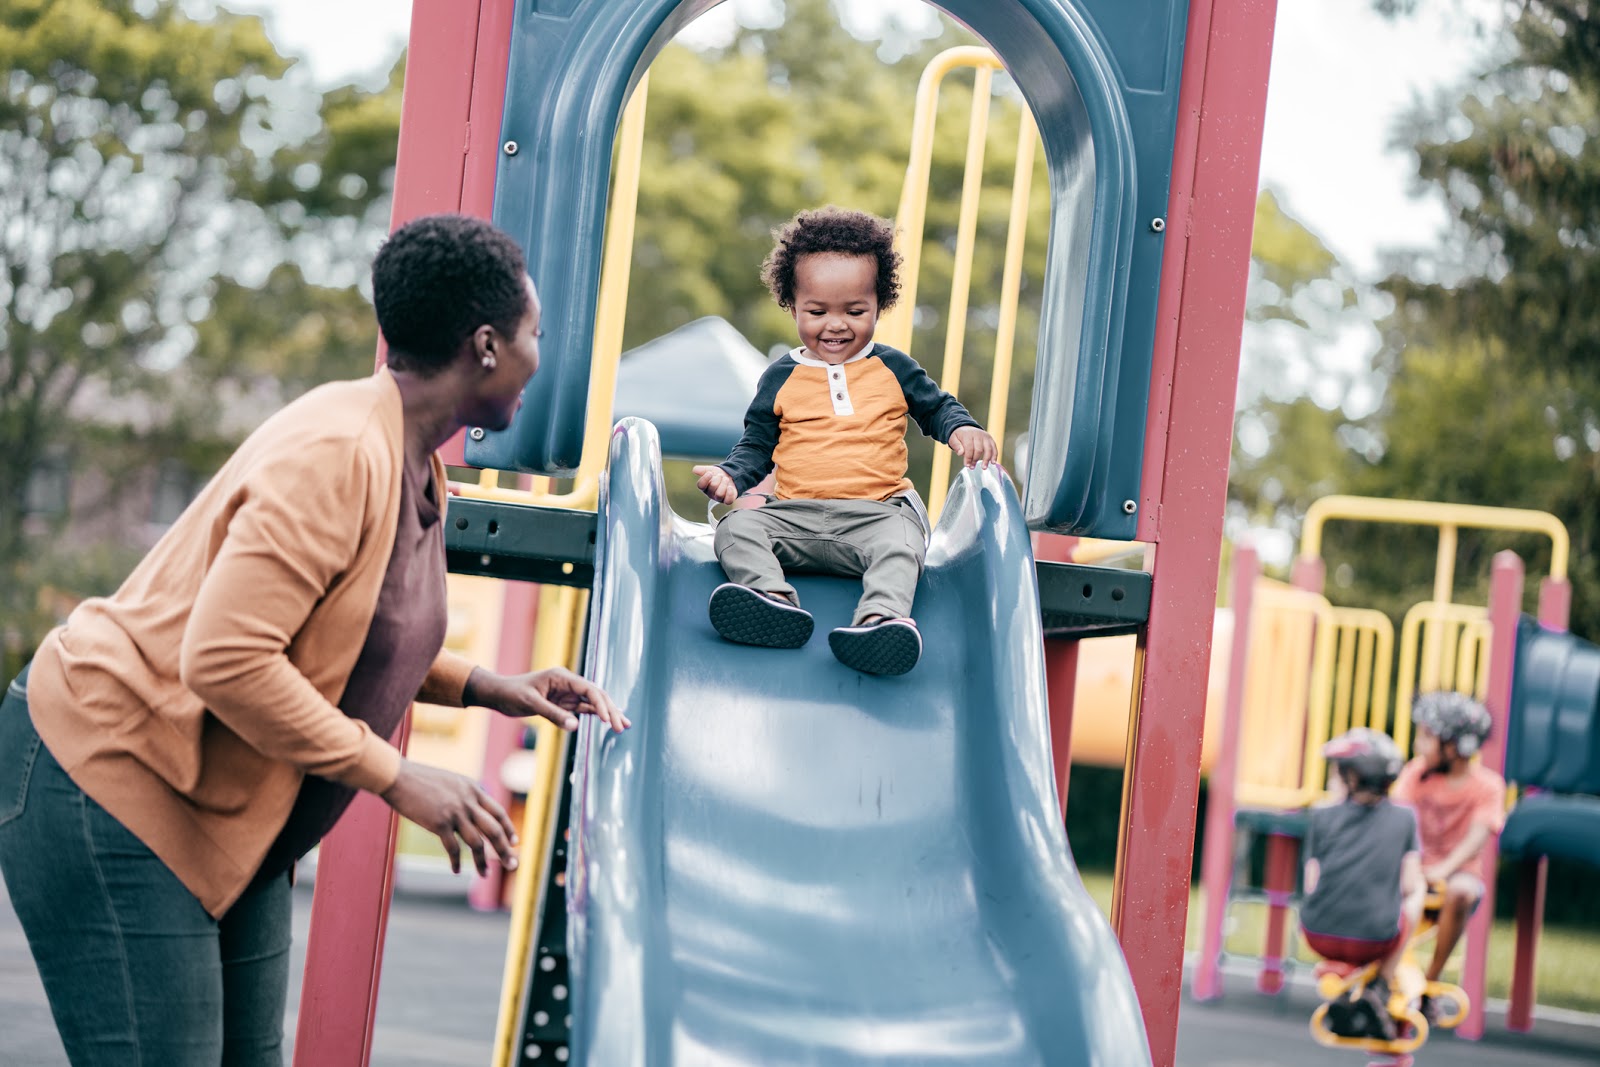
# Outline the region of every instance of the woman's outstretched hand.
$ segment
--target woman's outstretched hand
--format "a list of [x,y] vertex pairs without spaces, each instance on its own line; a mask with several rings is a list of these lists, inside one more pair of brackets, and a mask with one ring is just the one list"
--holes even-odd
[[465,704],[487,707],[513,717],[542,716],[567,732],[576,729],[580,714],[594,714],[613,730],[619,732],[631,726],[631,722],[605,691],[591,681],[564,668],[557,667],[514,676],[501,675],[481,668],[475,669],[469,679],[464,694]]
[[514,870],[519,862],[515,852],[517,836],[507,812],[474,781],[453,772],[403,759],[397,780],[381,796],[396,812],[438,836],[448,854],[453,872],[459,873],[461,868],[461,847],[464,843],[472,855],[475,868],[481,876],[488,872],[488,852],[491,848],[507,870]]

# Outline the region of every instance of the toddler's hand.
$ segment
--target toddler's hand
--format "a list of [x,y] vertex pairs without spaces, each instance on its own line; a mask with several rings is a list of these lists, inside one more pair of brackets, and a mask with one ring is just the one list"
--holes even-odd
[[698,476],[698,488],[712,500],[725,504],[733,504],[736,498],[737,491],[732,478],[719,465],[696,465],[692,472]]
[[999,451],[997,444],[990,434],[976,426],[963,426],[952,433],[948,443],[953,452],[963,460],[965,467],[971,468],[976,465],[994,463],[998,461]]

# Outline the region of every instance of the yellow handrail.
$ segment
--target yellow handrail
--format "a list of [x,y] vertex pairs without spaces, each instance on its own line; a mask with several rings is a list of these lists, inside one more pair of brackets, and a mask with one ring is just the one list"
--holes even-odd
[[1523,509],[1336,495],[1320,498],[1309,507],[1303,526],[1300,553],[1301,558],[1319,558],[1322,553],[1322,537],[1325,524],[1333,519],[1432,526],[1441,528],[1441,545],[1436,567],[1435,600],[1449,602],[1455,558],[1456,530],[1466,528],[1531,533],[1549,537],[1552,546],[1550,577],[1563,580],[1567,575],[1570,547],[1568,532],[1559,519],[1549,513]]
[[[461,496],[585,510],[597,505],[599,480],[606,460],[630,276],[648,90],[647,72],[624,109],[618,135],[617,162],[597,306],[584,447],[572,488],[562,495],[548,492],[549,479],[535,478],[532,491],[499,487],[499,471],[483,470],[476,485],[457,485]],[[569,737],[545,719],[536,720],[536,762],[524,813],[519,854],[531,860],[516,876],[493,1058],[493,1067],[509,1067],[513,1063],[540,892],[545,886],[552,849],[548,836],[555,824]],[[533,667],[577,666],[578,640],[587,611],[588,592],[548,585],[541,589],[533,653]]]
[[1335,642],[1334,611],[1324,596],[1263,579],[1257,585],[1249,635],[1240,635],[1251,643],[1241,727],[1241,744],[1236,801],[1242,807],[1292,808],[1304,805],[1322,793],[1324,768],[1321,746],[1330,734]]
[[548,493],[549,479],[536,479],[532,490],[500,488],[498,471],[481,470],[478,485],[457,485],[461,496],[553,507],[592,509],[597,503],[600,473],[605,465],[612,422],[612,414],[630,280],[649,81],[648,71],[638,84],[623,113],[617,140],[617,169],[612,192],[613,209],[609,213],[591,359],[591,376],[584,442],[579,469],[568,492],[559,494]]
[[[910,353],[923,242],[939,90],[945,76],[960,67],[972,67],[975,73],[947,321],[941,387],[954,395],[959,393],[991,98],[993,72],[1003,68],[997,56],[985,47],[961,46],[941,52],[925,68],[918,87],[906,177],[897,211],[897,247],[902,257],[900,301],[881,319],[876,336],[885,343]],[[1034,165],[1038,132],[1025,102],[1021,114],[1005,251],[987,429],[1003,445]],[[936,522],[948,491],[952,452],[942,448],[934,450],[927,507]]]
[[1394,638],[1393,624],[1388,616],[1376,609],[1342,608],[1331,609],[1337,653],[1332,696],[1333,708],[1329,734],[1335,736],[1353,727],[1362,726],[1387,732],[1391,666],[1393,658]]
[[[556,824],[569,736],[546,719],[536,719],[535,767],[524,810],[518,854],[533,861],[518,869],[513,895],[500,1002],[494,1042],[493,1067],[509,1067],[517,1061],[515,1046],[526,987],[534,924],[552,850],[549,836]],[[558,665],[577,668],[577,637],[587,610],[588,592],[566,587],[544,586],[539,592],[539,619],[534,641],[533,666],[537,669]]]
[[1395,703],[1397,720],[1393,738],[1405,751],[1410,741],[1410,708],[1415,693],[1441,689],[1455,689],[1481,698],[1486,693],[1489,644],[1492,636],[1486,608],[1435,600],[1420,602],[1409,609],[1402,622]]

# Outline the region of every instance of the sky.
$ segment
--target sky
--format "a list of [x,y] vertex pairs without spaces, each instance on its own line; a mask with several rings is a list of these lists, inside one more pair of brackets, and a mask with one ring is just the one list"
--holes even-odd
[[[1497,11],[1498,0],[1460,0],[1424,3],[1419,14],[1394,22],[1374,15],[1367,0],[1279,0],[1260,180],[1277,192],[1288,210],[1317,233],[1360,278],[1376,278],[1384,248],[1430,244],[1445,218],[1437,201],[1413,197],[1409,155],[1389,147],[1395,118],[1410,105],[1462,80],[1486,50],[1470,31],[1471,16]],[[410,0],[235,0],[227,6],[263,13],[275,44],[287,54],[301,57],[318,84],[373,78],[389,67],[409,32]],[[912,20],[932,16],[921,0],[850,0],[851,16],[870,26],[874,10]],[[690,31],[714,39],[738,3],[749,14],[772,8],[771,0],[735,0],[702,19]]]

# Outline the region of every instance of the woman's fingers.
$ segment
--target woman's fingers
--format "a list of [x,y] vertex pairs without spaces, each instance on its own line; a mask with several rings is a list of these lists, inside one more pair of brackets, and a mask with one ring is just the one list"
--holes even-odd
[[481,794],[479,806],[472,813],[477,828],[489,845],[493,848],[503,867],[508,870],[515,870],[518,864],[518,858],[514,850],[516,836],[509,817],[493,799],[486,794]]
[[445,850],[449,859],[452,873],[460,874],[461,857],[461,849],[453,823],[445,822],[443,826],[435,831]]

